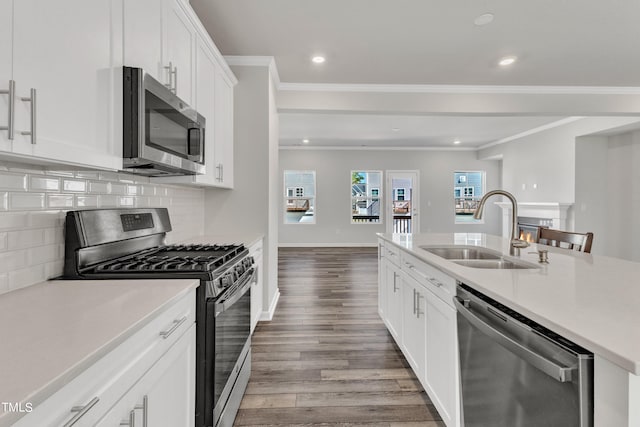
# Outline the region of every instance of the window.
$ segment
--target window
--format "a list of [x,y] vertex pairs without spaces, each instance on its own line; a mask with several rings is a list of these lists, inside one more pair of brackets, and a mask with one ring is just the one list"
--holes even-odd
[[478,204],[484,193],[485,181],[485,172],[481,171],[474,172],[468,171],[458,171],[454,173],[454,185],[455,223],[481,223],[483,220],[476,220],[472,217],[477,208]]
[[382,201],[381,197],[382,175],[382,171],[351,171],[351,220],[352,224],[369,224],[373,223],[378,224],[382,223],[381,218],[382,206],[381,208]]
[[284,220],[284,224],[315,224],[315,189],[316,185],[315,180],[315,171],[296,171],[286,170],[284,173],[284,209],[285,207]]
[[396,189],[395,190],[395,196],[394,200],[399,201],[405,201],[406,188],[398,188]]

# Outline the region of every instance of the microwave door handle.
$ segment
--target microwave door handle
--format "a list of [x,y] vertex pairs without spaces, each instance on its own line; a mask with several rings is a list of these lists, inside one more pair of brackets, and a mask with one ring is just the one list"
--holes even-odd
[[[201,133],[202,132],[200,128],[194,127],[196,128],[189,128],[188,131],[187,151],[187,155],[191,157],[195,156],[199,158],[203,153],[202,146],[202,142],[204,139]],[[194,144],[193,132],[195,136],[196,143]]]

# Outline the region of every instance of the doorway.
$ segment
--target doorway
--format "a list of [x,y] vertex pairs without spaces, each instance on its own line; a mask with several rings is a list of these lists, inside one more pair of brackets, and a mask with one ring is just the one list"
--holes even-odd
[[401,171],[394,170],[390,171],[386,171],[386,185],[387,191],[386,216],[388,219],[386,229],[387,233],[419,233],[420,226],[418,218],[419,212],[419,171]]

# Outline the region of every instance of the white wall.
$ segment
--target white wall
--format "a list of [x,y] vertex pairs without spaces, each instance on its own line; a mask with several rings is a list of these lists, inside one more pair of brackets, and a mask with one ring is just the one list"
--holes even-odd
[[[346,150],[320,150],[306,149],[294,150],[280,149],[280,191],[278,195],[280,224],[279,239],[280,244],[289,246],[316,244],[327,245],[376,244],[375,232],[385,232],[385,224],[351,224],[351,198],[350,187],[352,170],[420,170],[420,215],[422,232],[484,232],[501,235],[501,210],[491,202],[487,208],[485,215],[485,224],[477,225],[455,224],[453,192],[454,172],[458,170],[486,171],[486,190],[500,188],[500,161],[477,160],[474,151],[434,151]],[[283,170],[315,170],[317,187],[316,214],[316,224],[283,224],[284,205]]]
[[[575,202],[575,142],[577,137],[621,126],[638,121],[638,117],[590,117],[580,119],[570,123],[527,136],[502,144],[480,150],[478,158],[486,158],[501,155],[503,160],[502,181],[505,189],[513,194],[519,202]],[[533,189],[534,184],[538,187]]]
[[131,207],[168,207],[173,230],[168,234],[167,241],[177,242],[201,235],[203,228],[203,189],[158,184],[144,177],[121,173],[89,171],[65,171],[40,169],[34,166],[19,165],[0,162],[0,293],[32,285],[62,275],[64,259],[64,220],[67,211],[77,209]]
[[205,192],[205,234],[260,234],[265,236],[264,251],[265,278],[269,278],[265,287],[263,309],[268,309],[277,292],[277,235],[271,232],[269,227],[270,187],[269,181],[272,132],[277,132],[277,118],[271,117],[275,108],[270,86],[270,75],[268,66],[232,66],[233,71],[238,80],[234,94],[234,190],[210,189]]
[[606,255],[640,262],[640,226],[637,221],[640,216],[640,130],[609,136],[599,136],[579,138],[576,147],[576,229],[594,232],[594,242],[592,253]]

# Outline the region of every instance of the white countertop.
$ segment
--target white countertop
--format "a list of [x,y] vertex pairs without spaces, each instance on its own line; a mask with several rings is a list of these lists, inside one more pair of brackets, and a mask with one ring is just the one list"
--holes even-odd
[[519,269],[507,270],[471,268],[459,265],[421,249],[420,245],[469,245],[487,247],[508,255],[508,240],[501,237],[476,233],[420,234],[380,234],[379,237],[407,251],[460,281],[480,291],[526,316],[636,375],[640,375],[640,263],[582,253],[540,245],[549,251],[549,264],[538,264],[536,250],[536,244],[521,250],[520,259],[539,265],[540,269]]
[[[199,280],[102,280],[50,281],[0,295],[0,393],[0,402],[30,402],[35,406],[47,398],[148,323],[167,306],[198,286]],[[0,426],[16,414],[0,411]]]
[[245,247],[249,248],[256,243],[264,238],[264,235],[259,233],[230,233],[228,234],[216,234],[200,236],[187,239],[180,242],[184,244],[188,243],[209,244],[232,244],[230,243],[244,244]]

